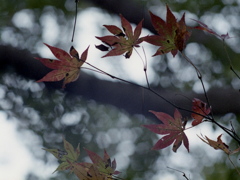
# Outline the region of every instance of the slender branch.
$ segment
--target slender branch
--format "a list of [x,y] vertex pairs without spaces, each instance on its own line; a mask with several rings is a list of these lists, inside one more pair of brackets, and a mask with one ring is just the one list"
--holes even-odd
[[[147,67],[146,68],[146,63],[144,63],[144,61],[142,57],[136,49],[134,46],[135,53],[136,52],[142,61],[144,69],[144,71]],[[146,55],[145,57],[145,62],[146,60]],[[143,51],[145,54],[144,48]]]
[[144,69],[144,71],[145,75],[148,88],[151,89],[150,86],[147,73],[147,69]]
[[145,58],[144,72],[145,73],[146,81],[149,88],[150,88],[150,85],[147,73],[147,59],[146,54],[144,48],[143,49],[143,50]]
[[143,86],[133,82],[120,78],[110,74],[102,70],[91,64],[87,62],[85,62],[85,63],[98,71],[95,72],[99,72],[108,76],[112,78],[113,79],[117,79],[118,80],[132,85],[146,89],[148,89],[148,87]]
[[79,0],[75,0],[76,5],[75,14],[74,26],[73,29],[72,38],[71,42],[73,42],[74,38],[75,30],[77,18],[77,9]]
[[168,168],[175,171],[182,173],[184,178],[186,178],[186,180],[190,180],[183,171],[178,170],[167,166],[167,168]]
[[[110,74],[104,71],[89,63],[85,61],[83,62],[85,63],[95,69],[96,69],[95,71],[108,76],[113,79],[117,79],[118,80],[135,86],[138,87],[145,89],[149,91],[157,96],[174,107],[180,110],[182,110],[190,113],[194,113],[199,115],[203,117],[203,118],[210,119],[208,116],[204,116],[204,115],[191,110],[186,109],[178,106],[161,95],[153,89],[151,88],[149,84],[148,85],[147,87],[130,81],[126,80]],[[147,76],[147,72],[146,75],[146,79],[148,79]],[[87,68],[85,69],[89,69],[91,70],[93,69]]]
[[101,73],[106,75],[112,78],[112,79],[116,79],[129,84],[142,88],[148,90],[162,99],[174,107],[179,109],[194,113],[195,112],[179,107],[172,102],[168,100],[155,91],[148,85],[148,87],[141,85],[138,84],[124,79],[117,77],[106,72],[87,62],[84,62],[88,65],[97,70],[97,72],[101,72]]
[[232,123],[232,121],[230,121],[231,127],[232,127],[231,131],[234,135],[236,137],[240,140],[240,137],[237,135]]
[[[204,115],[191,110],[183,108],[178,106],[172,102],[165,98],[153,89],[151,88],[149,84],[148,85],[147,87],[130,81],[126,80],[110,74],[104,71],[89,63],[85,61],[83,62],[85,63],[95,69],[96,69],[95,72],[99,72],[100,73],[108,76],[112,78],[112,79],[116,79],[123,82],[133,85],[137,87],[138,87],[148,90],[152,93],[159,97],[160,98],[174,107],[180,110],[182,110],[190,113],[194,113],[201,116],[206,119],[212,120],[212,118],[208,116],[206,116]],[[94,69],[86,68],[85,69],[93,70]],[[148,79],[147,77],[145,78]],[[147,72],[146,75],[147,76]]]
[[239,143],[237,144],[240,144],[240,140],[238,136],[235,136],[235,133],[230,130],[227,128],[223,126],[213,119],[210,121],[215,124],[219,127],[224,131],[235,140]]
[[229,61],[230,66],[230,70],[235,74],[238,79],[240,79],[240,77],[234,69],[232,63],[232,62],[229,55],[228,51],[227,51],[225,42],[223,39],[223,45],[225,53],[226,51],[228,61]]
[[[209,98],[208,98],[205,86],[203,82],[202,75],[200,71],[198,69],[186,55],[182,52],[181,53],[184,59],[186,59],[195,69],[198,77],[202,85],[204,93],[208,106],[211,107],[210,104]],[[211,110],[211,112],[212,117],[213,115]]]
[[228,158],[230,162],[233,166],[239,175],[240,177],[240,172],[236,166],[232,161],[229,155],[228,154]]
[[[223,126],[216,121],[215,121],[212,110],[211,112],[211,116],[207,116],[207,118],[206,119],[215,124],[219,127],[235,140],[240,144],[240,140],[238,136],[234,134],[236,133],[231,130]],[[181,53],[184,59],[186,59],[195,69],[199,79],[201,82],[204,92],[204,93],[208,106],[211,107],[208,96],[207,97],[207,93],[203,82],[201,73],[188,57],[182,52]],[[197,114],[196,112],[193,113]]]
[[[112,79],[116,79],[123,82],[145,89],[149,91],[157,96],[169,104],[178,109],[181,110],[199,115],[206,119],[206,121],[208,121],[214,123],[240,144],[240,140],[238,136],[231,130],[223,126],[217,122],[215,121],[211,110],[211,116],[207,115],[204,115],[191,110],[186,109],[178,106],[161,95],[151,88],[148,80],[147,71],[146,65],[144,63],[144,71],[147,83],[147,87],[121,78],[117,77],[106,72],[89,63],[85,61],[82,62],[84,62],[88,65],[92,67],[93,69],[90,68],[86,68],[100,73],[108,76],[112,78]],[[188,57],[183,53],[181,53],[182,55],[195,69],[199,79],[201,81],[204,92],[207,102],[208,106],[210,107],[209,99],[208,98],[205,87],[203,82],[201,73]],[[144,62],[141,56],[140,56],[138,52],[137,52],[140,57],[142,60]],[[79,60],[83,61],[80,59],[79,59]]]
[[135,47],[134,49],[142,61],[143,65],[143,69],[144,71],[147,84],[148,88],[150,88],[150,86],[147,74],[147,59],[145,51],[143,47],[142,48],[144,55],[145,62],[142,57],[136,49]]
[[237,77],[238,78],[240,79],[240,77],[233,68],[231,65],[230,68]]
[[81,67],[81,69],[87,69],[101,74],[105,74],[104,73],[98,70],[97,70],[90,68],[85,67]]

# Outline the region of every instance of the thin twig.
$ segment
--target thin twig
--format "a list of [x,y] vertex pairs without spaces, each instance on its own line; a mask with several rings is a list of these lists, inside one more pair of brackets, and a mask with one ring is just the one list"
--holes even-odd
[[[89,63],[85,61],[84,61],[87,65],[91,66],[95,71],[108,76],[112,78],[112,79],[116,79],[123,82],[145,89],[156,95],[156,96],[160,98],[169,104],[178,109],[181,110],[192,113],[194,113],[201,116],[206,119],[215,124],[219,127],[235,140],[240,144],[240,140],[237,135],[236,137],[235,135],[232,131],[225,127],[220,124],[214,120],[213,116],[211,116],[211,117],[207,115],[207,116],[204,115],[188,109],[183,108],[178,106],[161,95],[151,88],[149,84],[148,85],[147,87],[121,78],[117,77],[106,72]],[[147,72],[145,75],[147,80],[148,80],[147,76]],[[197,69],[195,70],[200,73]]]
[[[236,136],[234,132],[233,132],[229,129],[223,126],[217,122],[215,120],[213,116],[213,113],[211,109],[211,117],[207,116],[207,118],[205,119],[207,119],[211,122],[215,124],[219,127],[235,140],[240,144],[240,140],[238,136]],[[207,93],[203,82],[201,73],[188,57],[182,52],[181,54],[195,69],[198,77],[201,82],[204,92],[204,93],[208,106],[211,107],[208,96],[207,97]],[[193,113],[197,114],[196,112]]]
[[183,171],[178,170],[167,166],[167,168],[168,168],[175,171],[182,173],[184,178],[186,178],[186,180],[190,180]]
[[143,59],[136,49],[134,47],[134,49],[142,61],[143,65],[143,69],[144,71],[147,84],[147,85],[150,90],[150,86],[147,74],[147,61],[146,54],[144,48],[142,48],[143,50],[145,62]]
[[228,158],[231,163],[232,164],[239,175],[240,177],[240,172],[236,166],[232,161],[230,158],[229,154],[228,157]]
[[[203,118],[211,120],[211,117],[207,116],[204,115],[188,109],[183,108],[178,106],[172,102],[165,98],[153,89],[152,89],[149,84],[147,87],[130,81],[126,80],[110,74],[104,71],[89,63],[85,61],[83,62],[85,63],[95,69],[96,69],[95,72],[99,72],[100,73],[108,76],[113,79],[117,79],[118,80],[135,86],[138,87],[148,90],[152,93],[159,97],[160,98],[174,107],[180,110],[182,110],[190,113],[194,113],[203,117]],[[90,68],[88,68],[84,67],[86,68],[84,69],[94,70]],[[80,60],[81,62],[81,59]]]
[[72,41],[73,43],[74,38],[75,30],[77,18],[77,9],[79,0],[75,0],[76,5],[75,14],[75,18],[73,30],[71,43]]
[[234,136],[240,140],[240,138],[236,133],[236,132],[232,123],[232,121],[230,121],[231,127],[232,127],[231,131],[234,135]]
[[147,59],[146,54],[144,49],[143,47],[144,57],[145,55],[145,60],[144,71],[147,84],[150,89],[150,85],[147,73]]
[[228,61],[229,61],[230,66],[230,70],[238,77],[239,80],[240,78],[240,77],[233,68],[232,62],[230,58],[229,54],[226,48],[226,44],[223,38],[223,43],[224,51],[226,52]]
[[91,64],[87,62],[85,62],[85,63],[98,71],[95,72],[99,72],[112,78],[112,79],[116,79],[129,84],[140,87],[145,89],[149,89],[146,87],[133,82],[120,78],[110,74],[102,70]]
[[[205,86],[203,82],[202,75],[200,71],[198,69],[188,57],[182,52],[181,53],[184,58],[185,59],[193,66],[196,71],[198,77],[202,85],[204,93],[208,106],[211,107],[210,104],[209,98],[208,98]],[[212,114],[210,115],[214,116]],[[210,112],[212,113],[212,111]]]

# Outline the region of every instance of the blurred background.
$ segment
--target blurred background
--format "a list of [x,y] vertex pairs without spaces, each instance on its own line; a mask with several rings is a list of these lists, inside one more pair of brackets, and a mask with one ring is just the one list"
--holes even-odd
[[[119,177],[124,179],[139,180],[145,179],[158,180],[172,180],[185,179],[180,172],[167,168],[167,166],[184,172],[189,179],[227,180],[240,178],[223,152],[217,151],[203,143],[196,135],[201,133],[214,140],[223,132],[223,140],[233,149],[238,147],[237,143],[217,127],[207,123],[203,123],[197,127],[186,131],[190,144],[190,154],[184,147],[180,147],[177,153],[173,153],[170,147],[160,151],[152,151],[151,148],[160,137],[140,125],[145,124],[160,123],[148,110],[160,111],[173,115],[174,107],[147,91],[89,70],[87,64],[81,70],[80,78],[76,81],[67,85],[65,89],[61,89],[62,82],[40,83],[34,82],[50,71],[33,57],[53,58],[51,52],[43,43],[58,47],[68,52],[72,45],[77,49],[80,55],[90,45],[87,61],[93,65],[113,75],[144,86],[147,84],[143,69],[143,62],[135,51],[130,59],[126,59],[122,56],[101,58],[105,54],[94,47],[102,43],[94,37],[109,34],[102,25],[114,25],[121,26],[119,17],[120,13],[131,22],[134,28],[144,18],[142,36],[156,33],[151,24],[148,10],[165,19],[167,3],[178,19],[186,12],[186,22],[188,26],[197,26],[193,19],[202,21],[219,34],[229,33],[230,39],[226,40],[226,48],[235,70],[240,75],[239,46],[239,32],[240,0],[209,0],[197,1],[189,0],[167,1],[153,0],[123,0],[119,1],[99,0],[81,0],[78,4],[78,13],[74,42],[71,42],[75,11],[75,0],[64,0],[52,1],[48,0],[34,1],[27,0],[23,1],[17,0],[8,1],[0,0],[0,76],[0,179],[6,180],[67,179],[78,179],[72,174],[64,172],[51,173],[58,167],[58,161],[50,154],[40,148],[56,148],[63,149],[63,136],[76,147],[79,142],[81,146],[81,153],[79,161],[90,161],[83,149],[83,147],[95,152],[102,156],[105,149],[117,162],[117,170],[122,172]],[[227,127],[231,128],[231,121],[237,133],[239,131],[240,111],[240,81],[231,70],[222,41],[212,35],[192,29],[192,35],[185,50],[186,54],[203,74],[203,79],[216,120]],[[162,96],[178,105],[187,109],[191,109],[191,101],[194,96],[205,101],[202,87],[193,67],[179,55],[174,58],[169,54],[162,56],[152,57],[157,48],[143,42],[145,54],[142,48],[137,49],[140,55],[144,60],[146,54],[148,78],[152,88],[159,92]],[[237,167],[239,165],[239,154],[231,157]],[[190,117],[188,113],[181,111],[185,119]]]

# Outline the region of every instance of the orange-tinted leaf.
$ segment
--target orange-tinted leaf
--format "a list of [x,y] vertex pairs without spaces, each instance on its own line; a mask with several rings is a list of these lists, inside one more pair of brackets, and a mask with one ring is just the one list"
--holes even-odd
[[75,175],[81,180],[92,180],[92,176],[88,173],[90,168],[93,164],[91,163],[84,163],[86,164],[78,163],[72,163],[72,170]]
[[104,153],[104,158],[101,158],[100,156],[93,152],[87,149],[85,149],[88,155],[92,161],[94,165],[98,168],[99,172],[110,175],[115,174],[115,175],[120,173],[119,171],[115,171],[116,167],[116,163],[115,158],[112,162],[109,156],[105,150]]
[[90,168],[88,172],[88,173],[91,177],[91,180],[110,180],[114,179],[112,177],[112,175],[101,173],[103,172],[100,172],[98,167],[94,164],[90,167]]
[[[125,53],[125,58],[130,58],[131,55],[134,47],[139,47],[139,45],[143,40],[139,37],[141,33],[143,20],[139,23],[133,32],[131,24],[121,15],[120,15],[123,31],[119,28],[117,26],[111,25],[104,25],[108,30],[108,31],[114,35],[115,36],[107,35],[109,36],[99,37],[95,37],[100,40],[104,43],[111,47],[111,50],[105,55],[102,57],[121,55]],[[104,51],[106,50],[106,46],[98,45],[100,46],[95,46],[100,50]]]
[[191,115],[194,120],[193,119],[192,126],[195,126],[199,124],[203,121],[204,117],[208,115],[211,111],[211,108],[209,108],[208,109],[207,104],[196,98],[194,98],[192,102],[192,111],[196,112],[197,113],[192,113]]
[[240,151],[240,148],[237,149],[233,151],[230,150],[228,145],[225,144],[221,139],[222,134],[217,137],[217,141],[212,140],[207,137],[208,136],[202,137],[204,136],[200,137],[198,136],[201,140],[212,147],[217,150],[219,149],[223,151],[228,155],[230,155],[236,153]]
[[171,52],[174,57],[176,55],[178,51],[183,51],[186,45],[186,43],[189,38],[191,34],[187,29],[187,27],[185,23],[185,15],[184,13],[180,21],[178,23],[175,17],[171,11],[168,6],[166,6],[167,10],[166,22],[162,19],[151,12],[150,13],[152,24],[155,29],[159,35],[148,36],[141,38],[145,41],[149,43],[160,47],[157,51],[153,56],[165,54],[169,52]]
[[179,111],[176,109],[174,113],[174,118],[167,114],[166,113],[151,111],[150,112],[154,114],[163,124],[162,124],[142,125],[157,134],[165,135],[154,145],[153,149],[156,150],[165,148],[174,143],[172,149],[175,153],[180,146],[181,146],[182,142],[187,150],[189,151],[189,144],[188,139],[185,133],[184,132],[185,128],[185,124],[182,120],[182,117]]
[[59,81],[63,79],[64,79],[63,85],[63,89],[64,88],[66,84],[74,81],[79,77],[80,69],[80,68],[86,60],[87,56],[88,49],[89,47],[83,52],[80,59],[79,58],[78,52],[72,47],[70,49],[70,56],[68,53],[61,49],[45,44],[51,51],[58,60],[43,58],[36,58],[36,59],[40,60],[43,64],[49,68],[54,69],[54,70],[50,72],[41,79],[36,82],[49,81]]
[[81,180],[110,180],[114,179],[110,176],[106,174],[101,173],[96,165],[92,164],[91,164],[89,168],[85,168],[85,167],[80,164],[82,163],[74,163],[73,166],[73,171],[76,176]]

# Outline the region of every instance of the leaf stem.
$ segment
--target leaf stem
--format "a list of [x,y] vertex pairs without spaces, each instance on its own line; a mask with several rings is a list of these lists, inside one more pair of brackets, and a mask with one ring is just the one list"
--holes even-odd
[[147,60],[145,51],[143,47],[142,47],[144,55],[145,62],[139,53],[136,49],[135,47],[134,49],[142,61],[143,65],[143,69],[144,71],[147,84],[148,88],[150,88],[150,86],[147,74]]

